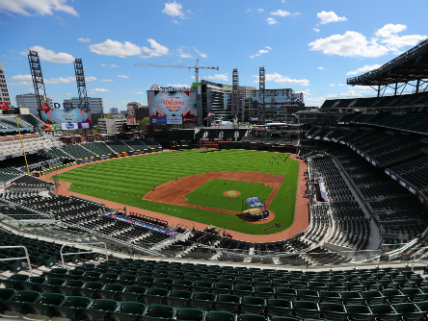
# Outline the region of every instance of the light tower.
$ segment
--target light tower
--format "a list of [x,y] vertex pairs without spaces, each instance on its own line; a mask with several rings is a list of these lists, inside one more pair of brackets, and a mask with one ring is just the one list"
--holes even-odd
[[261,115],[262,121],[265,122],[265,69],[264,67],[260,67],[259,70],[259,102],[261,102],[262,106],[262,110]]
[[79,100],[80,108],[85,108],[89,109],[89,101],[88,101],[86,85],[84,72],[83,67],[82,59],[80,58],[76,58],[74,62],[74,66],[75,72],[76,82],[79,96]]
[[[32,79],[38,107],[39,114],[43,103],[44,102],[48,104],[45,86],[43,78],[40,60],[38,52],[29,50],[28,57]],[[40,94],[41,90],[43,94],[43,102],[42,101]]]
[[238,70],[236,67],[234,70],[233,68],[232,81],[232,111],[234,114],[234,119],[237,119],[239,111],[239,104],[240,100],[239,93],[239,77]]

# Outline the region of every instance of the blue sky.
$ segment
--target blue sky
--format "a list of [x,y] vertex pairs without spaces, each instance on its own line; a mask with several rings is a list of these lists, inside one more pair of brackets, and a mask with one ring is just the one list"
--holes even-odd
[[106,112],[112,107],[124,109],[128,101],[146,102],[146,90],[154,83],[161,85],[190,85],[194,74],[188,69],[135,67],[135,63],[147,64],[194,65],[198,57],[202,66],[219,66],[221,71],[201,70],[201,78],[231,84],[232,68],[239,68],[240,85],[257,86],[258,67],[264,66],[267,74],[266,88],[289,88],[304,92],[306,105],[321,105],[326,98],[374,95],[373,89],[346,86],[346,78],[368,71],[390,60],[428,36],[428,1],[424,0],[363,0],[355,1],[333,0],[270,0],[266,1],[244,0],[188,0],[178,1],[132,0],[115,1],[107,0],[0,0],[0,32],[2,40],[0,59],[3,63],[13,104],[15,95],[33,91],[26,51],[31,48],[39,52],[48,95],[58,102],[78,95],[74,77],[73,58],[82,58],[87,79],[88,95],[103,98]]

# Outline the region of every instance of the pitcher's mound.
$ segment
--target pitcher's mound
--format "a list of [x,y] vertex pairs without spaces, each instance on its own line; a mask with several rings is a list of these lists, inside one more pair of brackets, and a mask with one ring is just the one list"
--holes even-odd
[[223,196],[230,197],[237,197],[241,195],[241,192],[234,190],[228,190],[230,191],[225,191],[223,194]]

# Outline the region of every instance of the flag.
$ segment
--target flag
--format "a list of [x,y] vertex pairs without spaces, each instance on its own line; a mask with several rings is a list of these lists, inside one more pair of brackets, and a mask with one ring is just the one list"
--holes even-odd
[[294,100],[294,102],[298,103],[302,103],[303,101],[303,94],[301,93],[300,92]]

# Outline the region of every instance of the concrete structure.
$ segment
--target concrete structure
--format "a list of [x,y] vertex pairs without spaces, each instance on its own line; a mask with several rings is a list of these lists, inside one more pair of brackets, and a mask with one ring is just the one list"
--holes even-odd
[[[35,115],[40,118],[38,102],[36,94],[29,93],[27,94],[16,95],[16,101],[17,107],[22,108],[28,108],[29,112],[34,115]],[[53,102],[51,98],[47,96],[47,102],[49,106],[53,106]],[[40,96],[42,101],[45,99],[41,96]]]
[[114,135],[119,134],[122,127],[122,126],[126,124],[126,119],[124,118],[111,118],[113,119],[107,118],[99,118],[98,121],[99,133],[101,134]]
[[142,106],[140,103],[136,102],[131,102],[127,104],[127,114],[128,116],[136,118],[137,121],[139,121],[146,117],[149,117],[149,113],[148,106]]
[[0,102],[7,102],[11,103],[10,97],[7,85],[5,74],[2,62],[0,62]]

